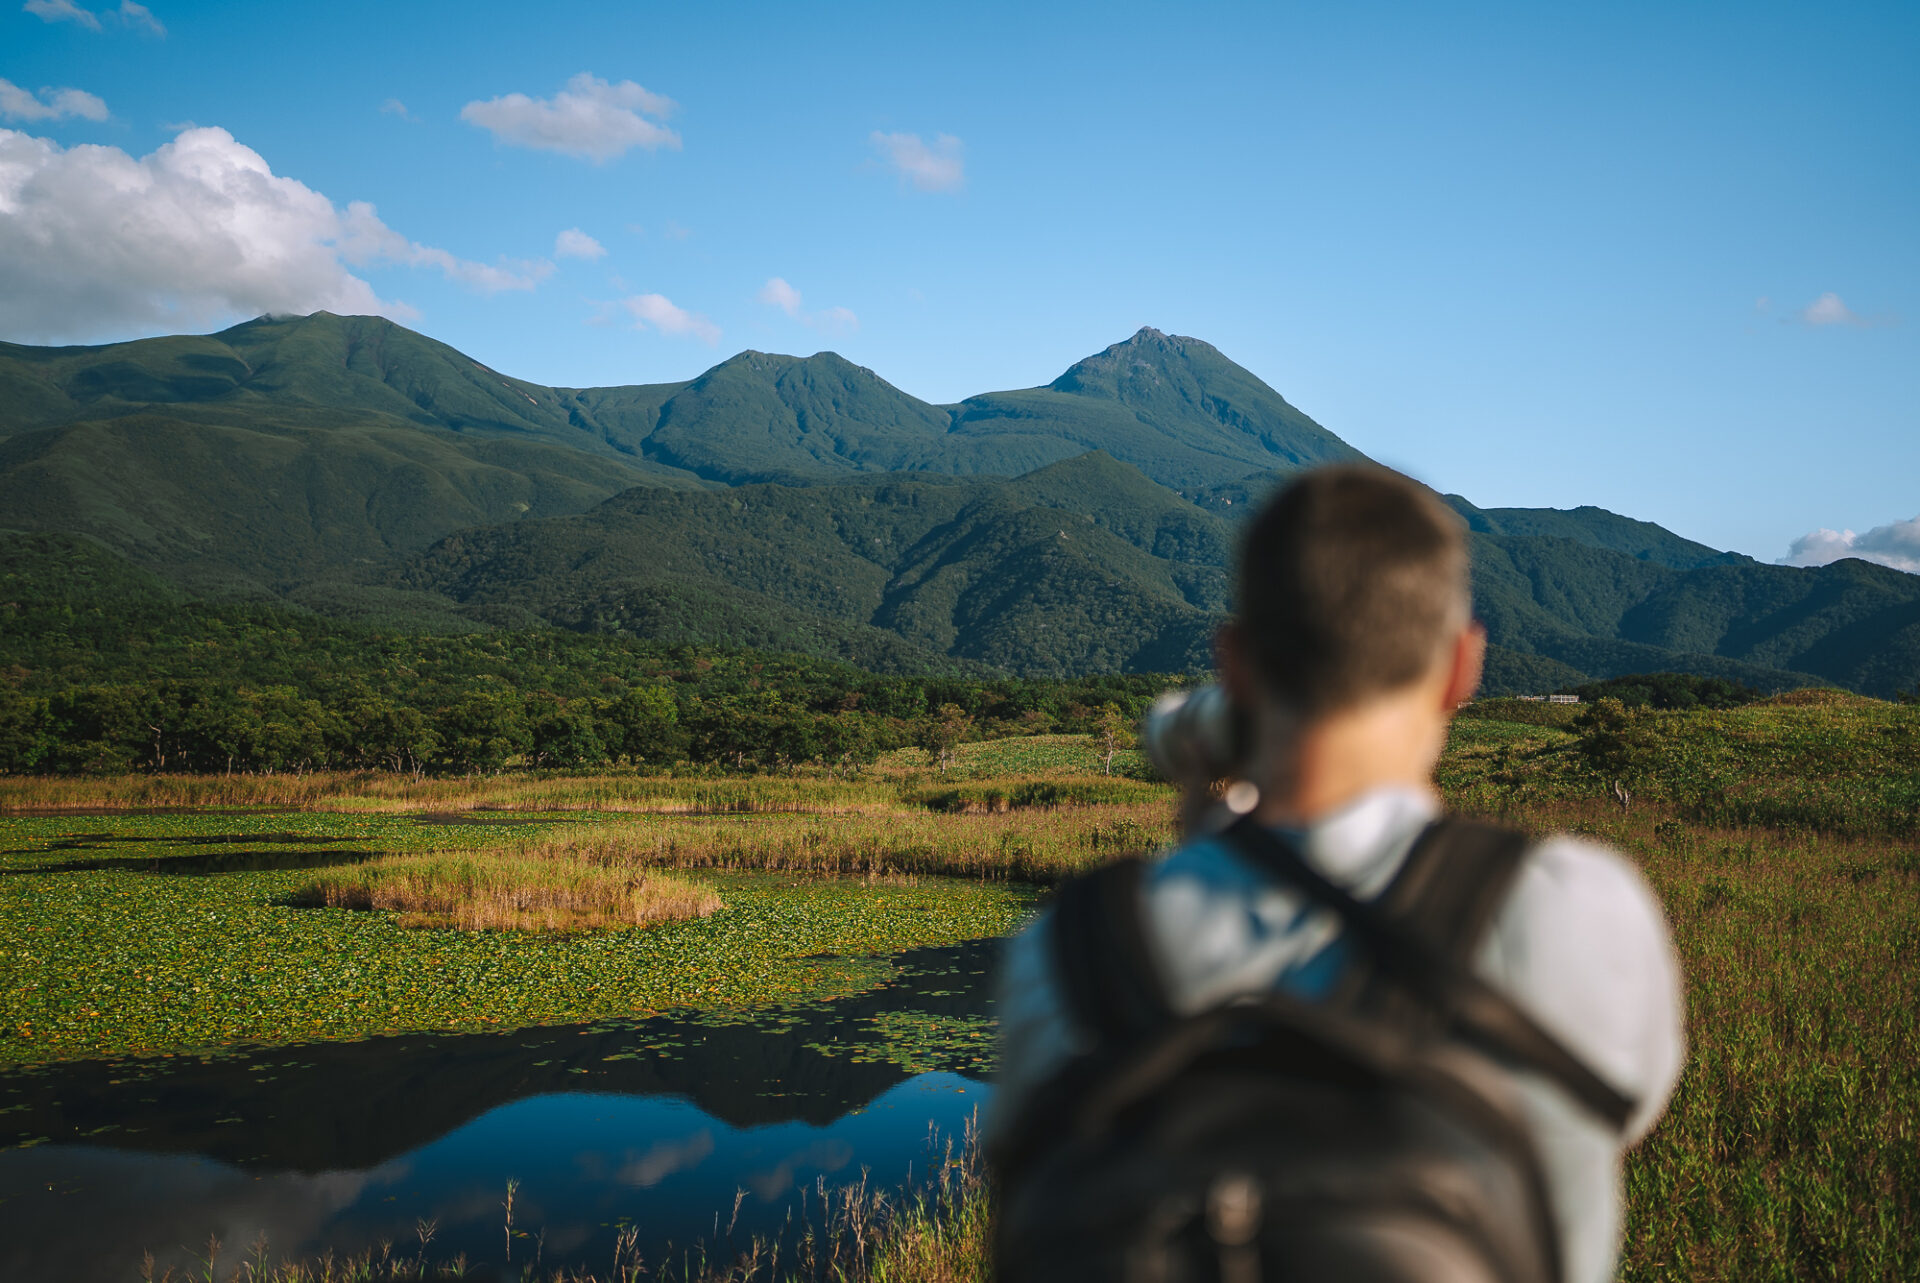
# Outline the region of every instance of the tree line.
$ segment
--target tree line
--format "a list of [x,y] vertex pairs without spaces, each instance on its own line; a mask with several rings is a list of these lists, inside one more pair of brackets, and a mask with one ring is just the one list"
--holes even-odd
[[854,767],[893,749],[919,745],[944,764],[961,740],[1054,732],[1093,733],[1136,718],[1171,678],[1136,674],[1057,679],[999,678],[952,670],[893,676],[810,656],[656,642],[543,627],[437,632],[420,626],[352,623],[271,600],[200,600],[90,544],[62,536],[0,536],[0,773],[249,772],[376,769],[423,774],[460,774],[518,769],[660,768],[685,763],[765,770],[809,763]]
[[806,658],[568,638],[483,636],[403,639],[413,662],[349,669],[295,665],[272,678],[132,674],[38,690],[15,669],[0,675],[0,772],[15,774],[199,773],[374,769],[423,774],[715,764],[740,769],[775,769],[803,764],[855,767],[897,747],[922,746],[943,765],[961,740],[1062,732],[1089,733],[1136,718],[1170,679],[1141,674],[1064,680],[979,680],[882,676]]

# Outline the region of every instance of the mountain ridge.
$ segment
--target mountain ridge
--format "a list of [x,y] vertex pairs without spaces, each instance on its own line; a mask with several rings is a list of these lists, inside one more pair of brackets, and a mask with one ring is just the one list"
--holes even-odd
[[[79,348],[0,347],[0,526],[81,534],[202,593],[265,593],[355,619],[416,619],[429,630],[544,625],[693,642],[749,642],[895,670],[959,666],[1041,674],[1203,666],[1224,610],[1236,527],[1263,494],[1305,465],[1365,457],[1206,342],[1147,328],[1078,362],[1044,386],[982,394],[945,407],[922,402],[840,355],[742,352],[683,382],[581,389],[528,384],[389,321],[325,314],[254,320],[221,332]],[[1477,601],[1496,648],[1490,670],[1513,687],[1672,666],[1777,687],[1824,679],[1884,693],[1920,680],[1920,578],[1856,564],[1816,571],[1764,566],[1604,509],[1485,509],[1446,495],[1472,531]]]

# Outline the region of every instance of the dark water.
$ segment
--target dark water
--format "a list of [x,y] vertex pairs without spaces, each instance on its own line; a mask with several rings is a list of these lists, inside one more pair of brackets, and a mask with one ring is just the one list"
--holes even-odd
[[384,1238],[418,1251],[417,1220],[436,1221],[429,1257],[468,1256],[476,1278],[504,1276],[506,1183],[515,1179],[513,1273],[538,1250],[544,1265],[606,1269],[620,1225],[636,1225],[650,1265],[674,1245],[725,1238],[737,1191],[745,1191],[732,1232],[739,1243],[803,1212],[799,1188],[861,1179],[894,1185],[929,1168],[928,1131],[955,1139],[989,1092],[981,1069],[993,941],[902,955],[907,974],[886,988],[842,1002],[731,1021],[715,1017],[544,1028],[497,1035],[418,1036],[290,1047],[201,1061],[92,1062],[0,1078],[0,1280],[136,1278],[143,1250],[165,1267],[216,1234],[228,1260],[264,1232],[276,1258],[362,1250]]

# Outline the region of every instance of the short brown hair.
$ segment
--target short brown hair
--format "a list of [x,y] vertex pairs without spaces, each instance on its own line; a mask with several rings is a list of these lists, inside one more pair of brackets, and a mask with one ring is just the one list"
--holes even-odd
[[1467,624],[1470,607],[1469,562],[1464,523],[1434,493],[1398,473],[1374,465],[1335,465],[1306,472],[1280,490],[1254,519],[1242,547],[1238,591],[1245,654],[1271,695],[1303,717],[1347,707],[1415,681],[1435,663],[1450,632]]

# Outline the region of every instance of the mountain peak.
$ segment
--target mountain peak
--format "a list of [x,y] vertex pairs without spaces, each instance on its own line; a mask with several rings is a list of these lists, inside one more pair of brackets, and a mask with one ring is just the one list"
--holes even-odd
[[1156,384],[1164,374],[1190,379],[1224,368],[1238,369],[1212,345],[1191,337],[1171,335],[1152,327],[1142,327],[1133,336],[1077,363],[1049,385],[1057,391],[1113,396],[1120,384],[1142,380]]

